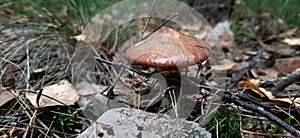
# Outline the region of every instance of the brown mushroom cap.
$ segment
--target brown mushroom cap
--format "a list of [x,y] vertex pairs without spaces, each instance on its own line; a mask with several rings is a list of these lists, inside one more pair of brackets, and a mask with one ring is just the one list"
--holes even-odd
[[129,60],[136,64],[154,67],[165,68],[174,68],[189,65],[194,65],[199,63],[207,59],[209,55],[208,49],[204,48],[209,45],[203,41],[198,40],[197,38],[180,33],[170,28],[162,27],[154,33],[144,40],[127,49],[124,54],[124,57]]

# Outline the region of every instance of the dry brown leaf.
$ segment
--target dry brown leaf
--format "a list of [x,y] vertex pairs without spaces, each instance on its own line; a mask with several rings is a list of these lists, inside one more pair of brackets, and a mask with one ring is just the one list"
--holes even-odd
[[278,99],[274,96],[273,95],[270,91],[265,90],[265,89],[260,87],[259,89],[261,93],[263,93],[268,99],[273,100]]
[[276,64],[275,62],[275,67],[282,73],[286,75],[287,74],[291,73],[297,69],[300,68],[300,57],[294,57],[290,58],[285,58],[277,59],[275,60]]
[[[262,93],[267,96],[267,98],[273,101],[285,102],[291,104],[293,104],[294,102],[295,106],[299,107],[300,105],[300,99],[299,97],[294,99],[294,97],[288,98],[278,98],[274,96],[273,96],[271,92],[266,90],[263,88],[259,88]],[[295,101],[292,101],[293,100]]]
[[1,91],[0,89],[0,106],[1,106],[7,102],[14,98],[14,97],[10,92],[6,91]]
[[294,35],[298,30],[298,28],[294,28],[292,29],[291,29],[285,32],[279,34],[278,36],[282,38]]
[[256,72],[258,76],[258,78],[263,82],[261,83],[268,82],[272,82],[277,80],[278,78],[278,74],[280,73],[276,70],[272,68],[267,68],[265,69],[260,69]]
[[[261,97],[265,97],[273,101],[285,102],[291,104],[295,103],[295,106],[299,107],[300,105],[300,98],[295,98],[295,99],[293,97],[289,98],[278,98],[273,95],[272,92],[260,87],[257,87],[254,83],[256,82],[252,83],[252,82],[257,80],[251,80],[253,81],[247,80],[249,81],[244,81],[243,84],[244,84],[250,88],[256,93],[260,95]],[[293,101],[291,100],[293,99],[295,100]]]
[[[79,98],[79,96],[73,86],[70,82],[66,80],[63,80],[59,82],[59,83],[45,87],[44,87],[41,98],[40,97],[39,103],[40,107],[52,106],[59,105],[63,105],[51,99],[44,96],[43,95],[46,95],[63,103],[67,105],[73,105]],[[37,106],[36,103],[37,94],[31,93],[26,93],[26,96],[34,106]]]
[[235,65],[233,65],[235,66],[231,69],[235,72],[242,70],[244,68],[248,67],[249,65],[249,63],[247,62],[240,62],[242,63],[238,63]]
[[291,47],[294,47],[286,44],[284,44],[278,47],[275,47],[276,52],[281,55],[287,57],[289,57],[293,55],[293,53],[297,52],[295,51],[297,50]]
[[254,84],[248,80],[247,81],[243,81],[243,84],[249,87],[250,88],[256,93],[260,95],[260,97],[266,97],[266,95],[262,92],[261,91],[259,88],[260,87],[258,87]]
[[293,104],[294,103],[296,107],[300,107],[300,98],[293,99],[295,98],[293,97],[289,98],[280,98],[276,99],[276,101],[280,101],[290,103],[288,104]]
[[254,69],[250,69],[251,74],[254,78],[258,78],[259,77],[256,70]]
[[261,80],[259,79],[250,79],[249,81],[253,84],[258,87],[261,83]]
[[260,76],[268,76],[274,78],[278,78],[278,74],[280,73],[276,70],[272,68],[268,68],[264,69],[261,69],[257,71],[257,74]]
[[216,71],[220,71],[232,69],[236,64],[235,62],[231,62],[233,63],[228,63],[221,65],[215,65],[211,66],[211,69]]
[[248,50],[244,52],[248,55],[254,56],[258,54],[258,51],[254,51]]
[[285,38],[283,41],[283,42],[288,44],[291,45],[296,45],[300,46],[300,38]]

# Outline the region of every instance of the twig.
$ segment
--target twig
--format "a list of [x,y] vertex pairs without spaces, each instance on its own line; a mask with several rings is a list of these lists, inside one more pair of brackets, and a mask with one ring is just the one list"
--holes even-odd
[[[25,112],[28,117],[29,118],[33,117],[30,115],[33,114],[29,109],[30,109],[28,105],[28,104],[25,103],[25,101],[21,100],[19,96],[14,92],[10,90],[8,90],[15,98],[21,107]],[[27,126],[25,133],[28,133],[29,126],[28,128]],[[24,138],[24,135],[23,136]]]
[[219,91],[224,92],[224,94],[223,98],[228,101],[237,105],[255,112],[267,118],[279,126],[283,128],[292,134],[298,137],[300,137],[300,131],[285,122],[276,116],[268,112],[261,107],[259,106],[255,106],[242,101],[237,98],[236,96],[232,95],[230,91],[217,88],[205,85],[206,84],[198,84],[192,80],[188,78],[183,78],[184,81],[181,81],[188,84],[194,84],[200,88],[211,91]]
[[139,43],[143,38],[143,36],[147,28],[152,17],[153,8],[156,2],[156,0],[153,0],[153,2],[151,6],[149,11],[147,20],[145,24],[142,32],[139,39],[138,40]]
[[251,134],[264,136],[279,137],[293,138],[297,138],[297,137],[285,135],[283,134],[270,134],[258,132],[254,132],[245,130],[239,130],[243,133]]
[[297,72],[291,75],[287,78],[282,81],[277,85],[270,90],[272,91],[280,91],[284,89],[285,88],[299,79],[300,79],[300,70],[297,71]]
[[283,98],[296,97],[300,97],[300,89],[297,89],[293,90],[288,90],[276,91],[272,91],[272,95],[278,98]]
[[54,121],[51,121],[49,128],[45,128],[47,129],[45,136],[48,136],[48,134],[50,131]]
[[[31,128],[41,129],[47,131],[47,129],[46,128],[42,128],[43,127],[35,126],[35,125],[30,125],[29,127],[31,127]],[[62,135],[65,134],[63,132],[53,129],[51,131],[52,134],[54,132]],[[28,124],[27,123],[22,123],[22,122],[16,122],[17,124],[26,125],[27,126]],[[72,134],[67,134],[69,137],[74,136]],[[74,134],[74,135],[76,135]],[[57,136],[56,137],[57,137]]]
[[[216,137],[219,138],[219,122],[217,120],[216,123],[217,121],[216,126]],[[224,118],[223,120],[225,120]]]
[[13,62],[2,57],[0,57],[0,59],[15,66],[15,67],[19,69],[26,79],[26,74],[21,67]]
[[294,120],[300,125],[300,122],[296,119],[295,118],[295,117],[285,111],[281,108],[279,106],[275,105],[275,107],[288,116]]
[[[238,105],[237,107],[238,111],[237,109],[237,113],[239,120],[239,128],[241,131],[243,126],[242,123],[242,116],[240,111],[241,111]],[[240,132],[241,136],[244,137],[243,133]]]
[[[65,106],[71,107],[67,105],[62,102],[47,95],[41,93],[40,96],[40,97],[43,96],[50,99],[55,101]],[[21,90],[20,93],[30,93],[39,94],[40,92],[31,91],[29,90],[27,91]],[[42,91],[42,90],[43,89],[39,90]],[[74,107],[73,109],[75,110]]]
[[15,127],[5,128],[6,127],[0,128],[0,131],[7,131],[16,130],[20,130],[25,131],[26,129],[25,128],[17,127],[13,126]]
[[[259,106],[263,107],[264,108],[272,108],[275,106],[267,105],[266,105],[260,102],[245,96],[238,94],[236,94],[237,97],[244,100],[245,101],[247,101]],[[295,109],[287,108],[281,108],[282,110],[287,111],[295,111],[296,107]]]
[[136,70],[128,66],[126,65],[128,64],[122,63],[118,63],[112,62],[108,60],[106,60],[100,57],[96,57],[94,58],[98,61],[106,64],[118,66],[129,70],[134,72],[140,75],[142,75],[146,77],[150,77],[152,75],[150,74]]
[[238,99],[234,96],[232,95],[228,92],[227,91],[224,95],[224,98],[229,101],[239,106],[243,106],[241,107],[254,111],[263,116],[267,118],[271,121],[278,125],[279,126],[283,128],[292,134],[298,137],[300,137],[300,131],[295,128],[292,126],[281,120],[281,119],[274,115],[266,111],[261,107],[252,105],[244,102]]
[[161,24],[150,33],[141,40],[145,39],[151,35],[159,29],[168,23],[179,14],[177,13],[176,12],[173,16],[168,19],[163,23]]
[[246,67],[239,71],[238,73],[234,74],[232,78],[231,77],[231,82],[235,83],[236,82],[237,82],[242,79],[243,76],[251,70],[249,69],[252,69],[257,64],[260,62],[263,51],[261,50],[256,56],[249,61],[249,66]]
[[[117,77],[114,81],[112,85],[101,92],[101,94],[102,94],[107,91],[109,92],[113,90],[115,86],[124,72],[125,70],[125,68],[122,68],[117,76]],[[154,0],[150,9],[149,8],[149,13],[148,18],[144,27],[144,29],[142,33],[141,37],[138,42],[139,42],[141,41],[143,36],[144,30],[146,30],[146,29],[148,25],[152,15],[152,11],[155,3],[157,1],[155,0]],[[110,97],[110,92],[109,95]],[[109,100],[108,101],[109,103]]]
[[169,94],[170,98],[172,107],[173,107],[176,118],[178,118],[178,112],[176,100],[176,96],[173,88],[172,90],[167,91],[169,92]]

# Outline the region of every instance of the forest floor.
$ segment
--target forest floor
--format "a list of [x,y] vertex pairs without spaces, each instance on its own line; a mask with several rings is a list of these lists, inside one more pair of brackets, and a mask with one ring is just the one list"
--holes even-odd
[[[99,57],[106,60],[96,62],[95,72],[87,72],[85,64],[82,65],[82,72],[78,72],[73,64],[77,59],[75,54],[81,45],[80,41],[84,38],[84,29],[90,21],[96,14],[119,1],[117,0],[109,1],[101,0],[97,2],[78,0],[63,1],[57,0],[53,3],[48,1],[14,1],[4,0],[0,5],[0,121],[0,137],[75,137],[91,125],[92,121],[81,109],[83,102],[78,100],[81,95],[76,92],[76,77],[94,75],[100,92],[105,93],[107,97],[113,96],[117,97],[124,93],[117,93],[123,88],[113,82],[120,81],[134,83],[134,85],[143,84],[137,80],[142,78],[128,75],[137,69],[130,68],[125,71],[129,77],[118,77],[117,72],[123,69],[118,60],[118,51],[124,42],[133,36],[139,35],[142,31],[146,18],[136,20],[122,25],[112,31],[107,38],[100,38],[95,41],[89,42],[91,46],[95,48]],[[221,91],[223,99],[221,105],[208,123],[204,127],[215,137],[300,137],[300,8],[300,2],[296,0],[271,2],[267,0],[260,1],[256,0],[217,0],[213,1],[199,0],[185,0],[184,2],[199,12],[211,27],[208,31],[213,30],[217,32],[219,49],[222,53],[223,58],[213,61],[218,64],[214,66],[212,61],[202,64],[201,76],[205,89]],[[152,30],[158,25],[166,21],[153,18],[147,29]],[[194,113],[187,119],[201,124],[197,118],[201,113],[196,107]],[[169,25],[186,34],[195,36],[200,35],[188,30],[181,30],[175,25],[171,23]],[[51,99],[56,99],[64,104],[46,100],[42,102],[44,96],[48,91]],[[222,84],[212,78],[222,74],[218,79],[222,80]],[[137,68],[147,73],[151,72],[151,69]],[[64,88],[68,88],[63,94],[57,93]],[[79,54],[90,54],[83,51]],[[136,108],[136,102],[131,107]],[[193,30],[195,26],[188,26]],[[75,89],[69,90],[70,87],[75,87]],[[106,92],[109,86],[111,91]]]

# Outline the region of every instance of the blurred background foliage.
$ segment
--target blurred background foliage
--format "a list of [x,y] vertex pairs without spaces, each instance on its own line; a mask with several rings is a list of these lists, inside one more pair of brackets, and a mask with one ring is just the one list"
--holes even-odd
[[236,14],[239,14],[239,16],[252,17],[274,17],[280,19],[282,19],[285,23],[293,25],[300,26],[300,1],[298,0],[240,0],[241,5],[236,7]]
[[[56,25],[68,34],[80,34],[82,28],[84,24],[88,23],[91,18],[106,8],[120,1],[121,0],[96,0],[98,1],[90,0],[50,0],[52,1],[44,0],[2,0],[0,3],[0,14],[1,16],[0,20],[2,23],[8,21],[5,19],[11,19],[13,15],[15,19],[16,17],[25,16],[31,21],[52,23]],[[206,17],[208,19],[211,17],[205,16],[205,12],[201,12],[195,4],[201,4],[205,3],[208,7],[212,7],[212,5],[216,5],[217,9],[225,8],[228,9],[230,16],[221,16],[225,18],[232,18],[228,20],[241,20],[250,19],[254,17],[263,24],[266,23],[273,24],[268,26],[273,28],[280,27],[281,23],[293,26],[300,26],[300,0],[224,0],[226,1],[218,0],[180,0],[192,6]],[[222,14],[222,12],[217,12],[217,14]],[[275,22],[280,22],[279,24],[275,24]],[[264,22],[267,20],[272,22]],[[203,9],[207,8],[199,7]]]

